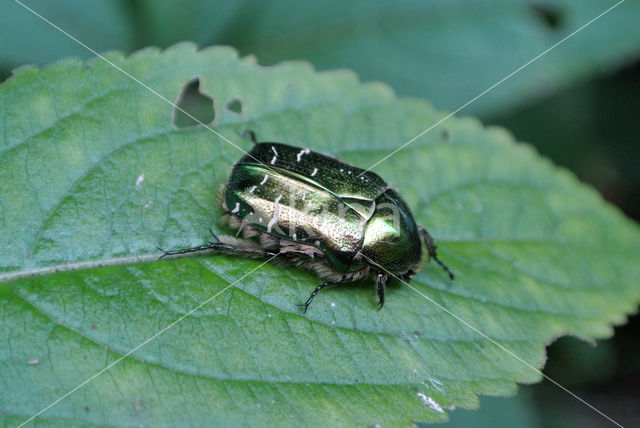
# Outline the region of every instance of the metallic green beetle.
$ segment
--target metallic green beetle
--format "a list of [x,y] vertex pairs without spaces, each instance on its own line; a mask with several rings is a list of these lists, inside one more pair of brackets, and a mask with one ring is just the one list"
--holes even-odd
[[213,250],[258,257],[284,256],[296,264],[313,270],[328,281],[317,286],[303,306],[305,312],[316,294],[324,287],[371,277],[375,282],[380,308],[384,305],[387,282],[393,275],[408,281],[419,269],[422,257],[422,238],[429,254],[447,273],[452,281],[454,276],[447,266],[438,259],[433,239],[427,231],[416,223],[409,208],[400,195],[376,174],[353,166],[334,158],[306,149],[273,142],[257,142],[253,131],[248,131],[256,146],[235,164],[223,189],[223,207],[227,213],[226,221],[244,240],[229,236],[214,237],[214,241],[202,246],[165,252],[164,256],[198,251]]

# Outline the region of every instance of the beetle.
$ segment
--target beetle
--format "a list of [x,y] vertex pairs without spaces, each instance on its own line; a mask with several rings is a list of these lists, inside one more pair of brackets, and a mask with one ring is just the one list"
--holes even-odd
[[213,240],[206,245],[164,252],[164,256],[211,250],[255,257],[274,257],[279,254],[297,265],[313,270],[326,281],[315,288],[303,306],[305,314],[316,294],[325,287],[367,278],[374,279],[380,308],[384,306],[387,282],[394,276],[407,281],[420,269],[422,257],[422,243],[426,246],[428,257],[436,261],[453,281],[454,273],[438,258],[433,238],[425,228],[417,224],[407,204],[398,193],[375,173],[348,164],[338,159],[303,148],[275,142],[258,142],[253,131],[246,131],[255,145],[233,167],[228,179],[221,189],[222,204],[228,225],[237,231],[236,237],[213,235]]

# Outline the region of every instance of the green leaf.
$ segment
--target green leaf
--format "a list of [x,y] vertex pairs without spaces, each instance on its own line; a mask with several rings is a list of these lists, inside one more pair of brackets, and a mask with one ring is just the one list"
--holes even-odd
[[[369,283],[352,284],[321,292],[305,316],[297,306],[321,280],[313,274],[294,267],[229,256],[214,256],[159,260],[156,247],[176,248],[206,243],[210,225],[217,234],[229,233],[215,194],[241,152],[203,127],[174,128],[172,106],[101,60],[65,60],[42,69],[22,68],[0,87],[0,307],[0,413],[10,425],[25,420],[183,316],[180,321],[38,417],[53,424],[142,425],[364,425],[405,426],[414,421],[444,421],[453,407],[476,408],[479,394],[513,395],[517,384],[537,382],[540,375],[405,286],[391,285],[385,307],[379,312]],[[427,264],[411,285],[535,367],[544,365],[544,345],[559,335],[572,334],[588,339],[605,337],[635,309],[640,296],[639,229],[587,187],[499,129],[487,129],[474,119],[452,118],[379,165],[375,170],[396,186],[439,245],[441,256],[458,275],[453,285],[435,264]],[[253,128],[262,140],[282,141],[332,154],[366,168],[446,115],[421,100],[397,99],[384,84],[361,84],[350,71],[314,72],[307,63],[291,62],[265,68],[225,47],[197,51],[192,44],[180,44],[162,52],[148,48],[128,58],[114,52],[108,58],[169,100],[177,100],[185,84],[198,76],[202,92],[214,98],[215,130],[247,150],[252,144],[237,137],[237,131]],[[193,313],[189,312],[217,293],[222,293]],[[242,110],[224,108],[233,99]]]

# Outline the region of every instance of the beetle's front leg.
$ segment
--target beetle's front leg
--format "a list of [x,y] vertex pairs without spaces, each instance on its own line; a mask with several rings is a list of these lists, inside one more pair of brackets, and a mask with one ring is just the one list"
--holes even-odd
[[377,294],[379,298],[378,311],[383,307],[385,301],[386,291],[386,287],[389,277],[385,274],[379,271],[376,278],[376,286]]
[[429,257],[434,259],[448,274],[450,278],[450,280],[454,280],[455,276],[451,270],[438,258],[436,251],[437,248],[434,242],[433,237],[429,234],[427,230],[421,226],[419,226],[419,232],[423,239],[428,251]]

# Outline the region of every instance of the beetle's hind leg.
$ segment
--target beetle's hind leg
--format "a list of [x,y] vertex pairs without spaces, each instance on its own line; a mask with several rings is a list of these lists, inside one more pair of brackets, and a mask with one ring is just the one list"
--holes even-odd
[[168,256],[205,251],[215,251],[233,254],[238,254],[253,257],[268,257],[275,256],[277,253],[248,245],[244,245],[228,243],[222,241],[210,230],[213,240],[207,244],[195,247],[167,251],[160,249],[164,253],[160,258]]
[[440,265],[447,273],[452,281],[454,280],[455,276],[446,264],[445,264],[438,258],[436,250],[437,248],[434,242],[433,238],[426,229],[420,226],[419,228],[419,232],[424,241],[428,251],[429,257],[434,259],[438,265]]

